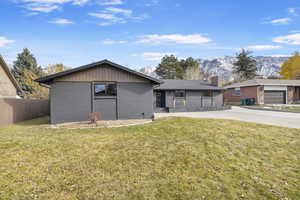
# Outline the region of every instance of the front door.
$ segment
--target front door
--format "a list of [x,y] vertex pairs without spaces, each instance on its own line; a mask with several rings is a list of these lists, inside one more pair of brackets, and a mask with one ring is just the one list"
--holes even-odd
[[165,108],[166,104],[165,106],[166,103],[165,96],[165,91],[156,91],[156,107],[159,108]]

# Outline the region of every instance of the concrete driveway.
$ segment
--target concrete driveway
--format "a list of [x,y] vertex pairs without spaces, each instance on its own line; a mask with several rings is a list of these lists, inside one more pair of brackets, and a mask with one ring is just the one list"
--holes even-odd
[[274,125],[292,128],[300,128],[300,113],[277,112],[275,111],[268,111],[252,110],[239,107],[233,107],[232,110],[219,111],[201,112],[193,112],[171,113],[156,113],[154,118],[159,118],[173,116],[185,117],[200,118],[224,119],[238,120],[242,121],[258,123],[263,124]]

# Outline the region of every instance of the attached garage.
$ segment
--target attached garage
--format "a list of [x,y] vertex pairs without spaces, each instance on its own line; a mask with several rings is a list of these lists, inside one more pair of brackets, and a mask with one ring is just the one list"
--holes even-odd
[[264,103],[267,104],[286,104],[286,91],[264,91]]
[[[253,98],[257,101],[255,103],[260,105],[267,104],[291,104],[300,102],[300,80],[294,80],[274,79],[256,78],[258,79],[248,80],[239,83],[235,83],[231,85],[224,87],[227,89],[224,93],[224,101],[228,103],[240,103],[241,99],[249,98]],[[240,93],[235,93],[236,88],[241,88]]]
[[68,122],[85,121],[89,120],[89,114],[95,112],[100,113],[101,119],[106,120],[131,119],[135,119],[152,118],[154,112],[152,104],[153,98],[153,86],[160,84],[159,80],[106,60],[98,62],[94,63],[62,72],[37,79],[36,81],[50,87],[50,104],[51,108],[50,119],[53,124]]

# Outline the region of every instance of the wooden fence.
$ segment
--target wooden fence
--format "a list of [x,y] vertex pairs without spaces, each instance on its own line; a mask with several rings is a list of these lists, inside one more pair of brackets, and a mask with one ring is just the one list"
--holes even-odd
[[49,115],[50,110],[49,101],[50,100],[36,100],[22,99],[18,99],[0,98],[0,127],[4,127],[13,124],[17,122],[31,119],[35,118]]

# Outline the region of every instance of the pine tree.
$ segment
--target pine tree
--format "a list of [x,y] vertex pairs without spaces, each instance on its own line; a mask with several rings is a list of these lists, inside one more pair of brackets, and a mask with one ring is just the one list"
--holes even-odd
[[184,71],[181,66],[178,60],[178,58],[173,55],[169,55],[171,56],[164,56],[161,61],[161,62],[156,69],[155,72],[160,78],[165,79],[182,79],[183,77]]
[[296,79],[300,79],[300,56],[298,52],[295,52],[293,56],[291,57],[282,65],[280,74],[282,79],[289,79],[291,80]]
[[239,81],[243,80],[247,80],[252,79],[257,75],[257,71],[256,60],[250,54],[252,53],[249,51],[245,51],[247,50],[242,49],[242,52],[238,53],[236,59],[237,57],[237,61],[234,64],[233,73],[238,76]]
[[[37,87],[32,84],[27,84],[32,81],[32,77],[39,77],[43,75],[43,71],[41,67],[40,66],[39,67],[35,58],[27,48],[25,48],[22,53],[18,54],[17,59],[14,63],[13,66],[12,73],[18,82],[22,89],[24,94],[28,97],[30,96],[34,96],[33,94],[37,91]],[[29,77],[28,73],[29,74],[31,75]]]

